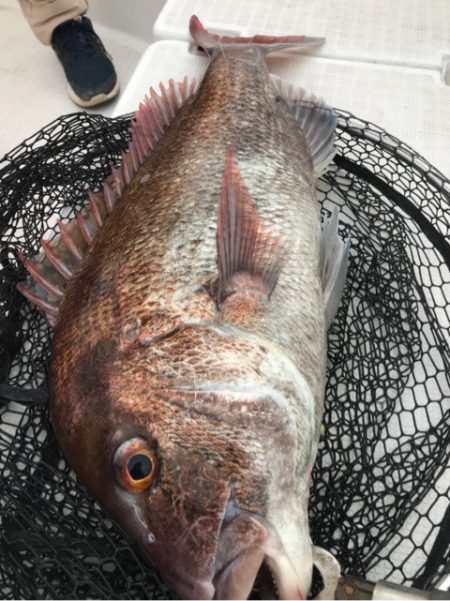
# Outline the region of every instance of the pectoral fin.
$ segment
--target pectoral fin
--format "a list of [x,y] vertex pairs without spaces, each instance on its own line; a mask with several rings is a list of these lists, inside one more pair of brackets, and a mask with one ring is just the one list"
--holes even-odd
[[255,300],[261,299],[268,300],[277,284],[286,250],[281,236],[274,235],[263,226],[259,217],[256,204],[242,180],[240,170],[231,151],[226,159],[219,204],[217,231],[216,235],[218,268],[219,272],[217,302],[220,309],[234,295],[233,303],[237,301],[236,295],[241,295],[241,299],[251,296]]

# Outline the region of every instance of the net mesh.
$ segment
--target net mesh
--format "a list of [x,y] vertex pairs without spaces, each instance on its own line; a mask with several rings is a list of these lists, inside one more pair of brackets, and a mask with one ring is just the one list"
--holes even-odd
[[[351,233],[351,258],[344,298],[329,333],[329,359],[323,432],[311,490],[310,522],[314,542],[332,551],[341,563],[344,573],[429,588],[436,584],[449,562],[450,511],[449,507],[450,299],[450,182],[404,144],[373,125],[338,110],[337,155],[331,170],[319,181],[319,196],[325,213],[337,205],[342,213],[342,234]],[[78,483],[55,442],[45,405],[51,330],[40,315],[16,292],[15,284],[27,276],[19,257],[36,254],[43,234],[56,233],[56,216],[70,218],[86,204],[86,188],[97,190],[128,144],[130,120],[127,116],[115,119],[79,113],[59,118],[4,157],[0,167],[0,398],[0,597],[4,598],[173,598],[171,592],[112,521]]]

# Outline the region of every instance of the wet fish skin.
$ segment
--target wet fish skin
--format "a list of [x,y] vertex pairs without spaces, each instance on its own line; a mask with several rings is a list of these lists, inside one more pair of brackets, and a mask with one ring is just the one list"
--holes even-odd
[[[320,397],[323,384],[315,382],[324,362],[324,332],[318,264],[317,224],[320,218],[319,207],[314,197],[312,165],[298,126],[282,100],[277,103],[264,62],[256,48],[241,49],[231,47],[213,59],[195,100],[175,120],[158,150],[138,172],[126,196],[97,236],[94,249],[85,259],[76,279],[68,284],[58,320],[67,333],[71,326],[63,315],[68,315],[74,331],[84,328],[83,339],[100,338],[100,331],[110,334],[110,325],[113,320],[113,297],[117,288],[122,321],[132,324],[144,316],[149,329],[151,321],[155,334],[187,318],[214,319],[217,313],[214,300],[198,291],[204,283],[217,277],[215,234],[217,222],[217,207],[226,153],[231,144],[237,144],[236,156],[244,181],[257,201],[261,221],[275,234],[280,234],[289,244],[289,258],[270,301],[264,324],[254,324],[263,333],[290,351],[315,390],[316,399]],[[299,304],[298,296],[301,288],[310,291]],[[87,299],[81,305],[79,298]]]
[[[229,46],[215,52],[196,97],[180,110],[158,147],[138,171],[126,193],[104,225],[67,288],[60,306],[53,345],[51,370],[52,420],[58,440],[80,480],[139,544],[182,598],[213,598],[220,535],[230,509],[266,518],[276,529],[296,575],[294,593],[300,598],[308,593],[313,559],[307,520],[308,479],[317,446],[322,409],[325,366],[325,323],[319,267],[319,207],[315,198],[313,166],[305,140],[284,100],[274,91],[261,52],[255,47]],[[231,150],[265,227],[285,241],[288,251],[277,286],[268,301],[242,321],[242,309],[222,311],[208,291],[217,278],[216,234],[218,205],[227,153]],[[159,472],[155,484],[147,493],[132,495],[119,486],[110,459],[122,441],[135,437],[145,439],[158,456]]]
[[[286,460],[304,446],[311,446],[312,431],[298,432],[292,411],[275,403],[263,374],[270,373],[271,347],[254,341],[238,345],[235,340],[224,338],[222,333],[189,327],[160,344],[158,350],[159,359],[150,369],[139,347],[123,353],[107,341],[101,341],[95,350],[89,348],[80,360],[73,377],[78,381],[78,398],[94,403],[92,409],[81,410],[79,418],[74,414],[62,439],[60,423],[58,432],[62,445],[78,476],[127,531],[153,556],[157,557],[165,577],[182,597],[197,598],[202,594],[200,589],[180,589],[183,575],[177,572],[171,581],[170,567],[183,565],[185,556],[192,556],[187,572],[195,571],[199,580],[204,569],[204,579],[211,575],[218,533],[231,496],[236,507],[253,514],[266,515],[274,505],[278,511],[282,508],[291,531],[297,520],[301,528],[307,528],[306,517],[307,482],[301,466]],[[162,470],[150,496],[133,497],[119,489],[110,468],[111,453],[121,442],[134,436],[141,436],[156,443],[160,453]],[[214,386],[222,385],[223,391],[197,391],[191,375],[192,349],[208,352],[219,343],[220,348],[202,368],[222,377],[213,379]],[[168,365],[179,364],[180,374],[175,384],[166,388],[160,384],[149,390],[149,381],[142,374],[166,371]],[[236,353],[236,347],[252,360],[253,365],[238,365],[243,356],[238,354],[232,363],[228,358]],[[243,392],[228,392],[241,380]],[[113,367],[113,374],[102,366],[105,361]],[[227,367],[228,381],[223,379],[223,365]],[[151,545],[147,544],[150,533],[156,541]],[[71,449],[70,430],[74,433]],[[83,432],[82,439],[77,432],[81,427]]]

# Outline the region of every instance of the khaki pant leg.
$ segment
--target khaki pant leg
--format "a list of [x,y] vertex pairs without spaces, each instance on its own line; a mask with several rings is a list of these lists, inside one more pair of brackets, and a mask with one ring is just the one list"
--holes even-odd
[[48,45],[50,44],[53,32],[56,27],[63,22],[74,18],[85,12],[88,8],[87,0],[19,0],[23,12],[33,32],[42,43]]

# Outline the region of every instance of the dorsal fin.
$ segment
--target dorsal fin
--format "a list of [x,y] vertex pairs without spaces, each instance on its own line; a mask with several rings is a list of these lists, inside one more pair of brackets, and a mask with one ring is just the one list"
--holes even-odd
[[277,283],[283,263],[285,248],[281,236],[274,235],[261,224],[257,209],[256,204],[242,180],[239,168],[233,156],[233,152],[229,151],[226,160],[219,203],[216,239],[219,276],[218,281],[218,303],[219,307],[225,300],[238,286],[235,276],[239,274],[245,274],[251,278],[241,284],[245,287],[249,286],[257,290],[263,289],[268,299],[272,293]]
[[92,244],[96,233],[100,229],[117,202],[122,196],[139,168],[164,135],[165,130],[172,121],[179,108],[196,93],[197,81],[186,77],[182,82],[177,84],[171,79],[167,88],[160,83],[160,95],[151,87],[149,95],[145,97],[134,117],[132,128],[132,136],[128,149],[122,153],[121,162],[118,167],[111,166],[111,175],[105,179],[101,192],[88,191],[89,204],[85,209],[77,213],[74,219],[67,223],[59,222],[60,234],[50,241],[41,240],[41,252],[31,259],[23,259],[30,276],[28,280],[17,285],[18,289],[34,304],[44,312],[49,322],[54,325],[60,300],[67,282],[72,276],[78,265]]
[[210,52],[216,48],[231,45],[257,45],[265,55],[274,52],[293,47],[303,49],[320,45],[324,43],[324,38],[308,37],[303,35],[291,36],[278,36],[256,35],[251,37],[233,36],[223,36],[211,33],[205,28],[197,16],[193,15],[190,20],[189,28],[192,39],[198,46],[202,47],[205,51]]
[[326,106],[323,100],[313,94],[308,94],[304,89],[296,87],[286,82],[276,75],[269,74],[276,93],[285,100],[297,120],[305,138],[313,163],[315,176],[320,177],[327,169],[336,152],[334,145],[335,131],[337,123],[337,116],[331,107]]

